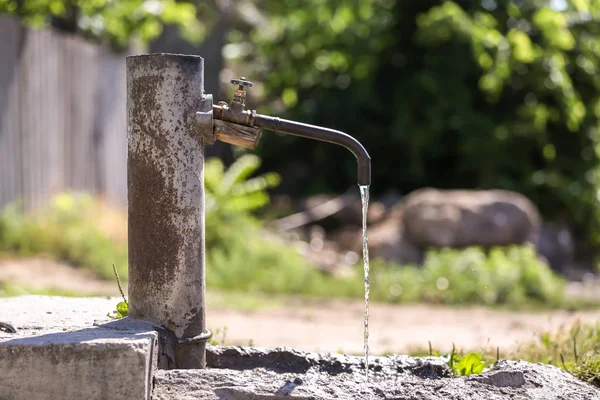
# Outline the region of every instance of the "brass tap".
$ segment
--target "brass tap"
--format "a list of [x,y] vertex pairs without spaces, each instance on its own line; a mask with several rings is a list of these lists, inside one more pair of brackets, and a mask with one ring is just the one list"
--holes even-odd
[[247,88],[253,87],[253,83],[251,81],[247,81],[245,77],[241,77],[240,79],[232,79],[230,82],[233,84],[238,86],[234,93],[234,97],[231,106],[232,110],[236,113],[242,113],[245,109],[245,101],[247,93],[246,87]]

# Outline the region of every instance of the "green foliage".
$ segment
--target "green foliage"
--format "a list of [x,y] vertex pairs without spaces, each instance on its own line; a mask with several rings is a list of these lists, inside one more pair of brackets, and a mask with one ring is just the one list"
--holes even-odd
[[[261,82],[272,112],[286,111],[293,118],[340,129],[360,138],[373,157],[373,192],[396,188],[405,193],[425,185],[446,188],[500,188],[522,192],[538,204],[546,219],[573,222],[579,236],[593,246],[600,247],[600,209],[597,205],[600,186],[600,1],[568,0],[566,10],[552,9],[550,0],[539,0],[534,2],[462,0],[385,1],[311,0],[262,0],[256,2],[266,17],[259,24],[232,32],[226,54],[235,61],[245,61],[246,74]],[[294,192],[343,190],[355,181],[355,160],[343,149],[295,138],[266,136],[259,150],[269,170],[291,162],[308,162],[315,169],[303,175],[291,176],[284,190]]]
[[212,158],[206,161],[204,172],[204,182],[206,193],[206,212],[209,217],[223,217],[229,215],[246,215],[263,207],[270,201],[266,190],[277,186],[280,181],[279,175],[275,173],[266,173],[257,177],[249,178],[260,167],[261,161],[258,156],[251,154],[245,154],[239,158],[225,171],[223,162],[218,158]]
[[[538,260],[530,247],[493,248],[488,256],[478,248],[469,248],[462,251],[447,249],[429,252],[422,267],[396,265],[374,260],[371,265],[371,300],[395,303],[418,302],[452,304],[473,304],[506,305],[514,308],[523,306],[556,307],[564,306],[564,281]],[[237,229],[231,229],[230,248],[209,252],[209,268],[207,274],[209,287],[229,290],[284,294],[300,294],[319,297],[347,297],[360,298],[364,295],[362,265],[357,265],[348,276],[336,277],[324,274],[306,263],[296,252],[277,243],[263,240],[255,242],[253,238],[261,236],[258,230],[253,234],[240,233],[239,224]],[[251,244],[245,248],[249,239]]]
[[534,362],[539,362],[563,367],[571,362],[579,363],[581,356],[587,355],[591,356],[600,354],[600,326],[597,324],[586,324],[578,322],[568,326],[561,326],[558,330],[550,332],[541,332],[536,339],[533,341],[520,344],[514,352],[508,354],[508,358],[520,358]]
[[[206,212],[207,286],[214,289],[222,289],[247,293],[294,294],[321,297],[363,298],[363,265],[356,265],[344,276],[331,276],[310,265],[296,248],[263,228],[250,212],[269,202],[266,189],[278,184],[278,177],[272,173],[251,177],[259,166],[259,158],[245,154],[226,171],[220,161],[207,160],[204,180],[206,187]],[[487,253],[477,247],[460,250],[443,249],[428,252],[422,266],[400,266],[375,260],[371,264],[371,299],[384,302],[422,302],[452,304],[481,304],[519,306],[532,304],[554,307],[564,306],[563,296],[564,282],[538,259],[532,247],[493,248]],[[119,276],[126,276],[127,255],[125,239],[115,240],[105,234],[97,224],[107,219],[97,209],[89,195],[63,194],[55,198],[50,207],[32,215],[24,215],[11,206],[0,214],[0,250],[25,255],[44,253],[92,270],[108,280],[114,274],[121,290]],[[127,302],[121,289],[123,301],[117,315],[125,316]],[[109,266],[111,262],[119,266],[118,274],[114,264],[112,274]]]
[[[551,332],[545,332],[539,335],[538,340],[522,343],[514,350],[507,353],[505,358],[515,360],[520,359],[534,363],[541,363],[553,365],[561,368],[578,378],[600,388],[600,325],[577,322],[571,326],[563,326],[559,330]],[[499,349],[489,350],[485,349],[478,353],[476,358],[490,365],[499,359]],[[414,354],[424,354],[424,351],[419,351]],[[440,355],[436,351],[433,355]]]
[[[487,364],[492,364],[488,353],[470,352],[465,354],[456,350],[454,343],[450,353],[441,355],[439,351],[434,351],[431,342],[429,342],[429,350],[427,354],[425,351],[420,350],[411,352],[414,357],[422,357],[426,355],[430,356],[441,357],[445,359],[451,373],[456,376],[467,376],[475,374],[481,374],[486,368]],[[499,349],[497,349],[496,359],[495,362],[499,361]]]
[[117,304],[116,309],[113,313],[114,314],[108,313],[107,316],[113,319],[118,319],[123,318],[128,316],[128,304],[126,301],[122,301]]
[[428,252],[422,267],[405,267],[399,268],[377,261],[373,262],[372,292],[377,300],[395,302],[420,301],[449,304],[505,304],[516,306],[528,303],[536,303],[557,306],[563,303],[564,281],[550,270],[547,265],[538,259],[533,248],[525,247],[492,248],[487,254],[480,248],[468,248],[464,250],[445,249]]
[[0,212],[0,251],[8,252],[23,256],[28,256],[44,254],[69,263],[76,266],[90,269],[103,278],[110,279],[113,275],[111,268],[111,263],[118,265],[120,276],[127,276],[127,252],[126,245],[117,243],[98,228],[98,218],[104,216],[89,195],[74,194],[62,194],[54,197],[50,205],[32,214],[26,214],[19,211],[17,205],[10,206]]
[[[515,360],[523,360],[533,363],[541,363],[553,365],[561,368],[578,378],[600,388],[600,324],[586,324],[579,321],[570,326],[563,326],[555,331],[541,333],[537,340],[522,343],[515,349],[507,353],[504,358]],[[449,354],[441,354],[438,350],[434,350],[430,341],[428,349],[419,349],[412,351],[411,355],[421,357],[425,355],[443,357],[447,360],[447,364],[454,375],[466,375],[470,373],[481,373],[489,365],[495,364],[500,358],[500,348],[479,349],[465,354],[463,350],[457,351],[454,346]]]
[[145,43],[158,36],[161,32],[164,24],[173,24],[179,27],[182,35],[188,39],[198,41],[203,39],[205,33],[203,25],[198,22],[196,8],[193,1],[158,0],[4,0],[0,0],[0,13],[6,13],[20,17],[26,24],[36,27],[43,27],[53,20],[61,26],[79,33],[88,38],[95,40],[106,41],[117,48],[125,48],[134,37]]
[[231,289],[246,291],[260,291],[270,293],[302,293],[304,285],[319,277],[317,273],[297,252],[275,237],[269,237],[251,213],[268,203],[269,199],[266,189],[276,186],[279,182],[278,174],[269,173],[254,177],[249,177],[259,168],[260,160],[256,155],[246,154],[239,158],[226,170],[219,159],[210,159],[205,163],[204,177],[206,201],[206,237],[207,259],[207,285],[212,288]]
[[558,331],[550,332],[545,332],[539,335],[538,340],[532,342],[521,344],[515,352],[509,355],[512,358],[521,358],[533,362],[540,362],[554,365],[564,369],[578,378],[596,386],[600,388],[600,324],[586,324],[578,321],[571,326],[563,326]]
[[[446,249],[428,252],[423,266],[401,266],[373,260],[371,267],[371,298],[376,301],[397,303],[418,302],[453,304],[482,304],[511,306],[536,305],[547,307],[560,307],[566,304],[563,299],[564,282],[537,258],[532,248],[528,247],[493,248],[487,255],[482,249],[470,248],[461,251]],[[261,190],[247,189],[248,202],[241,193],[230,205],[224,197],[215,201],[206,215],[207,287],[247,293],[294,294],[321,297],[362,298],[364,294],[362,265],[356,265],[347,276],[337,277],[323,273],[307,262],[297,249],[262,228],[258,221],[247,212],[257,204],[253,199]],[[88,195],[65,194],[57,197],[49,208],[32,215],[24,215],[11,206],[0,214],[0,250],[26,256],[40,254],[46,254],[71,263],[76,266],[91,269],[103,278],[110,279],[114,273],[120,288],[119,276],[126,277],[127,256],[126,243],[109,237],[98,227],[98,222],[103,220]],[[256,187],[243,184],[257,178],[241,178],[250,176],[249,166],[242,168],[251,158],[245,158],[223,174],[233,183],[228,187]],[[209,167],[205,180],[216,182]],[[119,267],[118,274],[110,268],[112,260]],[[219,197],[213,185],[209,196]],[[125,312],[117,307],[117,311],[123,316]]]
[[332,285],[332,293],[336,292],[336,287],[345,285],[335,285],[335,280],[322,274],[312,266],[294,249],[277,237],[273,237],[263,230],[257,222],[248,216],[238,215],[231,215],[223,219],[207,218],[207,234],[211,230],[212,234],[206,236],[207,256],[207,286],[211,288],[250,292],[297,294],[317,294],[326,295],[326,284]]
[[469,353],[461,357],[451,358],[452,371],[455,375],[462,376],[467,376],[475,374],[480,374],[484,369],[487,363],[482,359],[482,355],[478,353]]
[[[578,10],[581,14],[556,11],[548,7],[524,7],[520,9],[508,6],[504,10],[468,12],[455,3],[447,2],[419,16],[417,40],[431,52],[439,52],[443,46],[468,46],[478,70],[478,87],[486,103],[495,107],[479,111],[489,119],[489,135],[474,134],[471,126],[468,130],[457,129],[467,151],[462,153],[463,157],[472,158],[471,165],[487,176],[478,178],[479,185],[490,186],[497,182],[507,188],[521,191],[533,198],[547,215],[554,217],[553,213],[566,207],[570,216],[595,245],[600,244],[600,216],[597,205],[599,154],[593,150],[599,147],[598,132],[600,115],[595,110],[600,99],[600,80],[595,72],[600,66],[600,49],[589,45],[589,40],[600,35],[597,19],[600,15],[599,3],[595,2]],[[496,151],[484,160],[479,152],[482,148],[481,139],[485,136],[486,141],[492,140],[500,147],[486,143]],[[440,29],[450,32],[450,36],[438,35]],[[583,7],[572,1],[571,7]],[[503,154],[513,154],[509,161]]]
[[231,44],[226,47],[224,55],[231,59],[242,58],[251,64],[246,67],[253,69],[253,73],[260,75],[260,80],[286,107],[293,107],[299,102],[312,101],[301,96],[303,92],[320,88],[337,88],[346,89],[354,79],[365,79],[367,75],[379,62],[376,52],[383,50],[390,41],[392,32],[385,30],[391,26],[393,1],[387,0],[359,1],[305,0],[257,0],[256,7],[265,13],[265,18],[251,28],[250,35],[244,34],[242,25],[230,33]]
[[586,354],[579,360],[565,364],[563,362],[563,368],[576,377],[597,387],[600,387],[600,356],[597,352],[590,354]]

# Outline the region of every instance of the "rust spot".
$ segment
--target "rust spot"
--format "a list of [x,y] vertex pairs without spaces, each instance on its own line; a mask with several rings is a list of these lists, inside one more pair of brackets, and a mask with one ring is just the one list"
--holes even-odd
[[[182,237],[170,216],[175,208],[174,204],[176,197],[174,188],[162,179],[159,172],[160,166],[155,164],[150,156],[141,151],[130,155],[131,166],[129,168],[130,182],[137,182],[128,186],[129,202],[129,232],[130,265],[138,266],[131,271],[135,274],[128,279],[135,281],[140,280],[138,287],[149,287],[148,281],[160,286],[172,284],[175,277],[176,265],[174,250],[182,246]],[[153,296],[152,292],[143,295]]]

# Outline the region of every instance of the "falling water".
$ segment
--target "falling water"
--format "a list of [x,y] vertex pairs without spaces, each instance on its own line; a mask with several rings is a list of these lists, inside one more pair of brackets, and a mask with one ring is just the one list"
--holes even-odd
[[369,347],[368,343],[369,333],[368,326],[369,328],[369,296],[370,292],[369,271],[370,268],[369,263],[367,228],[367,216],[369,197],[369,185],[359,185],[362,203],[362,223],[363,245],[364,273],[365,301],[364,324],[364,341],[365,363],[365,378],[368,383],[368,361]]

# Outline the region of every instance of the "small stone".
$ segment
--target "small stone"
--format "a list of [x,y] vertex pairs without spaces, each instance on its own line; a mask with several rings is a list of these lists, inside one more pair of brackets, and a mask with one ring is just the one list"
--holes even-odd
[[525,379],[523,373],[519,371],[498,371],[488,376],[489,382],[493,385],[497,387],[506,387],[517,388],[523,386],[525,383]]
[[299,385],[303,384],[303,380],[301,378],[297,377],[294,380],[294,384]]

